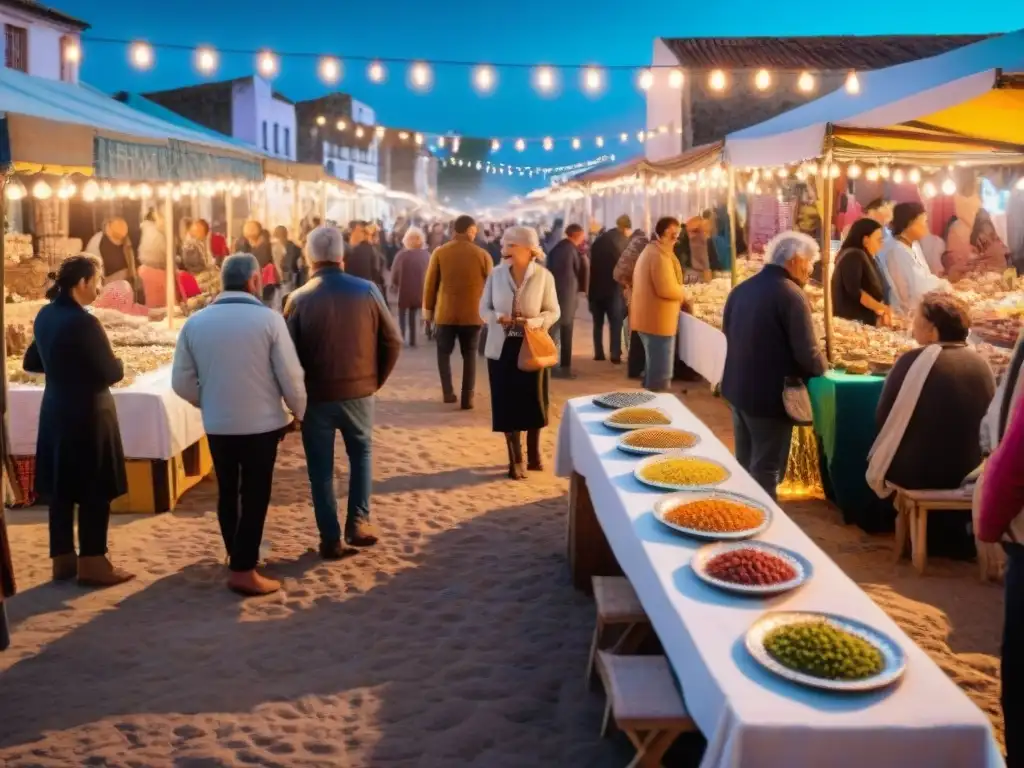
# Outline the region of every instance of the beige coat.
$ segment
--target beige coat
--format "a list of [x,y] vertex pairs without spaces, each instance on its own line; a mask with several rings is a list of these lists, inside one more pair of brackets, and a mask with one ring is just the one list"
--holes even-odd
[[657,242],[651,242],[645,248],[637,261],[633,276],[629,313],[631,329],[638,332],[662,336],[676,336],[681,306],[685,299],[682,268],[671,249],[666,249]]
[[424,285],[423,302],[424,317],[437,325],[482,325],[479,307],[485,283],[493,268],[493,261],[488,253],[468,240],[465,235],[456,235],[453,240],[435,250],[429,261]]

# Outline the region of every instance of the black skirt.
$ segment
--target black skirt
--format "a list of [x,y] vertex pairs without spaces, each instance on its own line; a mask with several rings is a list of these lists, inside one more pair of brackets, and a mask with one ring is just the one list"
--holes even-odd
[[548,391],[549,373],[547,369],[535,372],[526,372],[518,369],[518,359],[523,340],[522,336],[506,337],[502,348],[501,357],[497,360],[487,359],[491,396],[492,426],[493,432],[514,432],[545,428],[548,423],[549,396]]

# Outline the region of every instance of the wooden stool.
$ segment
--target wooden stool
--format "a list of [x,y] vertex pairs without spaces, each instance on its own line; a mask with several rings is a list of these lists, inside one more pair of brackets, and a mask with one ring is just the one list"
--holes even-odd
[[637,753],[627,768],[655,768],[661,765],[662,757],[680,734],[697,730],[695,724],[687,711],[666,658],[662,656],[623,656],[600,651],[598,655],[598,667],[606,690],[607,700],[601,735],[606,735],[611,719],[624,732],[637,749]]
[[961,488],[949,490],[906,490],[896,487],[895,507],[897,512],[894,556],[897,561],[903,557],[909,537],[913,565],[919,574],[923,574],[927,560],[927,520],[929,512],[946,511],[972,511],[972,494]]
[[595,576],[591,579],[596,608],[596,624],[589,656],[586,675],[587,685],[591,684],[595,669],[597,653],[603,648],[605,630],[610,627],[622,627],[623,631],[611,648],[612,653],[630,653],[636,650],[649,628],[649,620],[632,586],[625,577],[615,577]]

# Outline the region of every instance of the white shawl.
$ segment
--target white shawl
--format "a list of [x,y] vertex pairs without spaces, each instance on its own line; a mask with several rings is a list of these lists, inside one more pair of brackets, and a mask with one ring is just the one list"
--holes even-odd
[[886,498],[895,491],[895,487],[886,481],[886,476],[892,461],[901,443],[930,371],[942,350],[942,345],[933,344],[926,347],[911,365],[888,416],[869,452],[866,479],[868,484],[879,498]]

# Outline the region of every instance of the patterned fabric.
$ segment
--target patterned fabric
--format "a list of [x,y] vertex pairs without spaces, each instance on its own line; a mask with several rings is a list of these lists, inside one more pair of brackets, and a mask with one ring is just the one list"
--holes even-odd
[[133,289],[127,280],[116,280],[106,283],[93,305],[98,308],[115,310],[126,314],[144,316],[148,315],[148,308],[136,303]]

